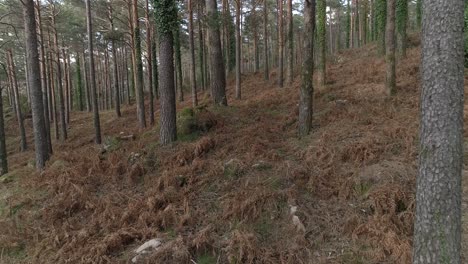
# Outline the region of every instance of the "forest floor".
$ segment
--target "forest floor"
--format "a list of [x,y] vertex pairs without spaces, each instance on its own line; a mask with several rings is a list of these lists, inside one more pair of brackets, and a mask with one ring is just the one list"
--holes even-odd
[[[375,45],[347,51],[335,56],[329,63],[327,88],[316,92],[313,134],[300,139],[296,135],[300,79],[282,89],[275,87],[273,72],[269,82],[264,82],[262,73],[244,76],[242,100],[233,100],[234,82],[229,82],[230,107],[201,106],[192,119],[185,108],[191,100],[178,106],[180,119],[199,126],[181,136],[181,140],[171,147],[159,147],[158,142],[158,127],[150,127],[142,131],[138,129],[134,107],[124,108],[122,119],[115,118],[112,111],[102,113],[102,130],[105,136],[106,150],[93,144],[92,116],[87,113],[72,114],[68,142],[55,144],[55,153],[45,171],[40,174],[33,171],[33,152],[19,153],[13,148],[9,149],[11,172],[0,179],[0,263],[129,263],[136,256],[135,249],[150,239],[159,238],[163,244],[158,249],[138,257],[137,263],[410,263],[417,159],[419,104],[419,74],[420,52],[417,39],[412,38],[407,58],[398,62],[397,96],[388,99],[384,92],[385,64],[383,58],[377,56]],[[7,130],[9,146],[17,146],[18,139],[13,119]],[[464,253],[468,240],[468,199],[464,198]],[[464,173],[464,193],[468,192],[468,173]],[[121,140],[125,135],[135,135],[135,140]]]

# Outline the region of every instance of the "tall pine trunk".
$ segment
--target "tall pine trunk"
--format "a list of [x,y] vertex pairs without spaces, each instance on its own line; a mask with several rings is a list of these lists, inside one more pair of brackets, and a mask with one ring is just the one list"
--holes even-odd
[[26,59],[29,66],[28,82],[31,90],[31,105],[33,124],[33,129],[35,146],[36,166],[39,169],[43,169],[47,160],[49,159],[49,148],[47,138],[47,133],[45,123],[43,104],[40,69],[39,62],[38,45],[36,20],[33,0],[25,0],[23,7],[23,13],[26,37],[25,41],[26,49]]
[[413,264],[435,264],[441,263],[456,264],[461,263],[461,240],[462,228],[461,224],[462,190],[463,149],[464,141],[463,131],[464,109],[464,68],[463,63],[464,1],[458,0],[423,1],[422,52],[422,61],[421,72],[422,76],[420,140],[419,159],[419,173],[416,185],[416,213],[414,231],[414,237]]
[[138,0],[133,0],[132,11],[133,9],[133,32],[134,48],[135,66],[134,70],[135,88],[136,96],[137,110],[138,124],[141,129],[146,127],[145,110],[144,98],[143,81],[143,65],[142,61],[141,40],[139,23],[138,16]]
[[21,105],[20,96],[18,86],[18,82],[16,74],[16,67],[14,62],[13,55],[11,49],[7,51],[8,58],[9,74],[13,91],[14,104],[18,126],[20,134],[20,151],[27,151],[27,142],[25,129],[24,124],[24,117],[22,112]]
[[288,0],[288,5],[287,16],[288,24],[287,22],[288,28],[287,40],[288,42],[288,55],[287,76],[287,80],[289,85],[291,85],[293,81],[294,77],[293,69],[294,61],[294,46],[293,25],[293,11],[292,0]]
[[58,41],[58,33],[56,27],[56,17],[57,13],[55,11],[55,5],[52,0],[50,0],[50,4],[52,8],[51,21],[53,33],[53,40],[55,52],[55,59],[57,83],[57,88],[59,108],[60,124],[60,139],[63,143],[67,138],[67,132],[66,117],[65,108],[64,95],[62,79],[63,75],[60,60],[60,49]]
[[86,7],[87,29],[88,40],[89,60],[89,69],[90,67],[89,74],[89,81],[90,91],[92,95],[93,117],[94,122],[95,134],[95,144],[101,144],[102,140],[101,137],[101,133],[99,112],[98,99],[96,89],[96,84],[94,58],[94,54],[93,39],[94,37],[92,29],[92,22],[91,11],[90,0],[86,0]]
[[408,10],[408,0],[397,0],[396,7],[396,18],[397,40],[397,48],[398,52],[401,57],[406,57],[407,37],[407,32]]
[[396,80],[395,49],[395,0],[387,0],[387,11],[386,34],[386,62],[387,66],[386,73],[386,91],[389,96],[395,95],[396,84]]
[[193,4],[192,0],[188,0],[189,25],[189,38],[190,60],[190,77],[192,96],[192,104],[194,108],[198,105],[197,90],[196,72],[195,55],[194,35],[193,24]]
[[240,27],[241,21],[240,23],[241,7],[241,0],[235,0],[236,4],[236,30],[235,28],[236,36],[236,50],[235,48],[236,56],[236,99],[241,99],[241,46],[241,42]]
[[174,0],[155,0],[155,16],[161,18],[157,20],[157,25],[159,36],[159,60],[160,64],[159,69],[160,93],[160,142],[163,146],[169,144],[177,139],[176,114],[175,76],[174,61],[174,48],[173,44],[174,40],[173,33],[175,28],[179,26],[177,20],[177,13]]
[[283,19],[283,1],[285,0],[278,0],[278,85],[281,89],[283,87],[284,75],[284,40]]
[[263,38],[264,58],[264,80],[267,81],[269,80],[269,57],[268,36],[268,0],[262,0],[264,1],[263,12]]
[[313,84],[314,54],[314,42],[315,20],[315,0],[304,0],[304,44],[304,58],[302,66],[302,77],[300,93],[298,128],[299,136],[304,136],[309,134],[312,128],[313,106],[313,95],[314,91]]
[[149,0],[146,0],[146,8],[145,12],[146,18],[146,31],[147,53],[147,63],[148,81],[149,99],[149,121],[151,126],[154,125],[155,121],[154,112],[154,102],[153,83],[153,79],[152,70],[153,66],[152,55],[153,57],[152,50],[152,45],[154,45],[152,42],[152,38],[151,34],[152,30],[149,13],[150,13],[149,6]]
[[214,103],[217,105],[222,105],[227,106],[226,88],[225,69],[222,55],[221,46],[218,15],[217,4],[217,0],[206,0],[206,8],[208,20],[208,30],[210,61],[210,67],[211,75],[210,73],[211,89]]
[[49,154],[52,154],[53,150],[52,145],[50,125],[50,120],[49,115],[50,117],[49,104],[49,87],[50,83],[48,81],[48,77],[46,64],[45,47],[42,25],[41,9],[40,0],[36,0],[36,5],[35,3],[36,10],[37,24],[36,26],[40,44],[39,55],[40,60],[41,82],[43,102],[44,116],[44,121],[45,125],[47,142],[48,150]]
[[[318,42],[317,42],[319,50],[318,55],[318,65],[317,78],[319,89],[325,87],[326,79],[326,0],[317,0],[317,23],[318,21],[317,30]],[[357,7],[354,8],[357,10]]]

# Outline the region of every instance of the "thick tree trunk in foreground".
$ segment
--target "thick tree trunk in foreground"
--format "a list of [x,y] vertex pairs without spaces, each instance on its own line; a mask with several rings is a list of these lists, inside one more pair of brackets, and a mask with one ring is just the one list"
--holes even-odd
[[216,0],[206,0],[206,6],[207,14],[209,22],[208,32],[209,42],[210,64],[211,78],[211,88],[213,99],[215,104],[227,106],[226,88],[225,69],[222,54],[221,47],[220,34],[219,29],[217,4]]
[[36,167],[39,169],[43,169],[47,160],[49,159],[49,148],[48,144],[43,105],[43,101],[41,85],[41,81],[38,48],[38,41],[36,31],[36,23],[34,5],[34,0],[25,0],[23,7],[23,12],[26,38],[25,42],[26,48],[26,56],[29,67],[28,81],[31,91],[31,103],[35,146],[36,160]]
[[396,84],[396,80],[395,49],[395,0],[387,0],[387,11],[386,34],[386,78],[386,91],[389,96],[395,95]]
[[315,0],[304,0],[304,58],[302,68],[302,81],[300,93],[299,112],[299,135],[302,136],[309,134],[312,126],[313,108],[313,94],[314,90],[313,85],[313,62],[314,40],[315,20]]
[[422,64],[422,79],[419,173],[417,181],[416,210],[413,259],[413,264],[430,264],[441,263],[456,264],[461,263],[460,253],[461,249],[461,188],[463,157],[463,117],[464,95],[463,37],[464,23],[464,1],[458,0],[440,0],[436,1],[424,1],[423,5]]
[[159,36],[159,60],[160,64],[159,68],[160,108],[160,142],[163,146],[169,144],[177,140],[176,113],[175,75],[174,60],[174,42],[173,33],[175,28],[179,26],[177,20],[177,13],[175,10],[175,4],[174,0],[155,0],[154,4],[155,10],[155,16],[162,18],[157,20],[157,25]]
[[101,133],[99,112],[98,97],[97,99],[96,84],[94,58],[93,36],[92,26],[91,11],[90,0],[86,0],[86,7],[87,29],[88,39],[89,61],[89,83],[90,91],[92,99],[93,116],[95,132],[95,144],[101,144],[102,140],[101,137]]

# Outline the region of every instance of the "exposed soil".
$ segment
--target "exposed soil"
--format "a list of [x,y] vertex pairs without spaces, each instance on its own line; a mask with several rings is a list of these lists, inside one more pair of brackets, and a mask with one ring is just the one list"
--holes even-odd
[[[67,143],[55,143],[55,153],[45,172],[38,174],[31,167],[33,152],[19,153],[14,149],[10,150],[11,180],[0,184],[0,262],[9,263],[128,263],[134,256],[133,250],[149,239],[161,238],[163,243],[160,249],[138,260],[145,263],[410,263],[417,159],[419,95],[419,49],[414,47],[408,51],[408,57],[398,62],[397,96],[388,99],[384,93],[384,60],[378,57],[374,45],[347,51],[336,56],[328,69],[328,86],[315,94],[314,132],[306,138],[298,138],[296,133],[300,79],[285,89],[276,88],[273,80],[265,82],[262,74],[244,76],[242,101],[233,101],[234,83],[229,80],[230,107],[210,107],[207,98],[196,112],[198,121],[211,125],[203,131],[182,137],[182,141],[168,147],[158,146],[158,127],[138,131],[134,106],[125,108],[121,119],[115,118],[112,111],[102,113],[102,124],[107,151],[93,144],[92,116],[87,113],[73,114]],[[7,132],[11,145],[17,141],[13,119]],[[135,135],[136,140],[117,140],[120,135]],[[190,104],[188,99],[178,110]],[[466,179],[464,191],[468,191]],[[464,212],[468,204],[465,199]]]

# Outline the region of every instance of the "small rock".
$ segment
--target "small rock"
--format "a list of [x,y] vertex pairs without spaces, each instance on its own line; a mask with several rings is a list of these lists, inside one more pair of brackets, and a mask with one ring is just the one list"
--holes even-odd
[[294,226],[295,226],[297,231],[300,231],[305,233],[306,231],[305,227],[301,221],[298,216],[294,215],[293,216],[292,218],[293,222]]
[[143,244],[138,248],[134,251],[137,253],[141,253],[149,249],[155,249],[159,247],[162,243],[160,239],[151,239]]
[[162,241],[160,239],[156,238],[157,239],[152,239],[146,242],[136,249],[135,252],[137,255],[133,258],[132,259],[132,263],[136,263],[138,261],[139,257],[152,251],[156,250],[162,245]]

